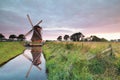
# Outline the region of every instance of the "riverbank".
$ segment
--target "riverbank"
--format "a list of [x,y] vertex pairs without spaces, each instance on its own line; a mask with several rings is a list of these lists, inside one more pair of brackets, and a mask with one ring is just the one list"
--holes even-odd
[[[120,43],[116,43],[102,42],[47,42],[43,47],[43,52],[46,58],[47,62],[46,64],[48,76],[48,80],[120,80],[120,75],[119,77],[120,71],[120,61],[119,57],[120,52],[120,48],[118,48],[120,44]],[[99,54],[102,52],[106,49],[110,47],[111,46],[112,46],[112,50],[110,50],[110,52],[107,52],[103,55]],[[91,59],[87,59],[92,56],[96,56]],[[116,52],[118,55],[119,56],[114,55]],[[108,53],[111,53],[109,55],[108,54]],[[111,54],[112,52],[112,55],[110,55]]]
[[22,44],[22,42],[0,42],[0,66],[4,64],[15,57],[22,53],[25,48]]

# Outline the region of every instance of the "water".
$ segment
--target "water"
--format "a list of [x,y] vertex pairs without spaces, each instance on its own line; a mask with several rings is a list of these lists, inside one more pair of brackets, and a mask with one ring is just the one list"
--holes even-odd
[[[31,51],[30,49],[26,49],[23,54],[22,54],[13,59],[1,67],[0,68],[0,80],[47,80],[46,68],[45,61],[43,54],[41,53],[40,59],[42,63],[39,65],[38,66],[42,69],[40,70],[34,65],[32,65],[32,67],[30,71],[30,73],[28,73],[29,70],[32,63],[32,62],[23,55],[24,54],[28,56],[29,58],[33,60],[33,55],[32,57]],[[28,77],[25,76],[27,75]]]

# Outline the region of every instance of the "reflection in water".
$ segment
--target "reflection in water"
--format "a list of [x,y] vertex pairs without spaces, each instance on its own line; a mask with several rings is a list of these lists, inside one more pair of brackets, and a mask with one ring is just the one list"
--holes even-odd
[[[47,80],[46,68],[45,64],[45,60],[43,54],[41,53],[42,51],[42,49],[37,47],[37,48],[34,47],[30,49],[26,49],[23,54],[22,54],[10,61],[6,64],[4,66],[0,67],[0,80]],[[31,69],[29,68],[30,66],[31,68]],[[27,70],[29,71],[28,73],[27,71]],[[27,73],[27,74],[25,73],[27,72]],[[26,77],[24,76],[26,75]],[[40,53],[37,53],[38,52]]]
[[40,71],[41,69],[39,66],[40,63],[41,65],[41,60],[40,59],[42,51],[41,47],[31,47],[31,51],[32,57],[34,59],[32,59],[28,56],[24,54],[23,54],[28,60],[32,62],[32,63],[26,75],[26,77],[27,79],[29,75],[33,65],[36,66]]
[[40,64],[41,64],[41,62],[40,58],[42,50],[41,47],[32,47],[31,51],[33,59],[32,63],[37,66]]

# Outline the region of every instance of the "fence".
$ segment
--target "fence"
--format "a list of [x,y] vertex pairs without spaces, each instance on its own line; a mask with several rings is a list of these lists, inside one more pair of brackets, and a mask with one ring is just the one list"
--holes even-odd
[[113,51],[111,43],[108,48],[104,50],[100,53],[95,55],[88,56],[87,60],[90,60],[98,56],[104,56],[102,57],[107,56],[112,56],[113,55]]

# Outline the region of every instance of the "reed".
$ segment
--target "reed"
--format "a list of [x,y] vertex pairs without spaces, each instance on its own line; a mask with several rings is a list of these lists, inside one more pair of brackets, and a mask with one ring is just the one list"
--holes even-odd
[[[119,71],[119,67],[120,68],[118,63],[115,63],[117,59],[116,59],[112,56],[108,56],[102,57],[98,54],[100,53],[104,50],[108,48],[110,44],[112,44],[114,49],[115,44],[117,46],[119,46],[120,44],[119,42],[119,45],[114,43],[104,42],[47,42],[43,47],[43,51],[46,57],[47,62],[46,64],[48,75],[48,80],[115,80],[119,80],[119,75],[117,75],[117,68]],[[99,55],[97,56],[91,60],[88,60],[89,56],[87,55]],[[116,68],[115,66],[118,64],[118,65]],[[112,70],[112,72],[109,71]],[[116,50],[118,50],[117,48]]]

